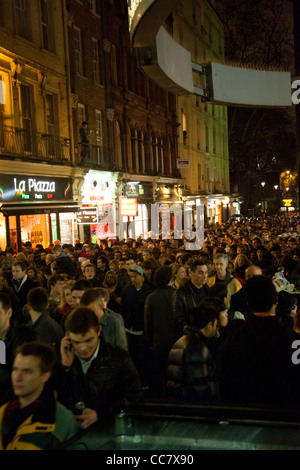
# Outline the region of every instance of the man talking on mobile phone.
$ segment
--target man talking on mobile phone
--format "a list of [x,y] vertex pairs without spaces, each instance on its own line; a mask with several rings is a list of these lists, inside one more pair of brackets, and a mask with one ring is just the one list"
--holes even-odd
[[[137,400],[141,394],[141,386],[139,376],[134,364],[128,352],[106,342],[101,332],[101,326],[96,315],[93,310],[79,305],[68,316],[65,327],[66,334],[61,343],[61,362],[54,374],[55,387],[58,393],[58,399],[73,412],[83,428],[86,428],[109,415],[120,410],[125,400]],[[80,401],[82,412],[80,415],[76,406]]]

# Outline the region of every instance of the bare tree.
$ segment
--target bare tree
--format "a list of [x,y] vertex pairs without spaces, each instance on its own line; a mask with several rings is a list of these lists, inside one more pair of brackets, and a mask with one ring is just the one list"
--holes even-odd
[[[282,169],[293,169],[296,165],[296,131],[295,110],[291,108],[272,109],[235,107],[228,109],[229,123],[229,145],[231,180],[233,186],[237,186],[239,191],[245,198],[245,209],[254,204],[254,200],[257,195],[255,188],[259,185],[263,175],[269,174],[276,178]],[[225,56],[227,62],[260,69],[279,70],[293,70],[293,10],[292,3],[288,0],[216,0],[217,9],[224,23],[225,37]]]

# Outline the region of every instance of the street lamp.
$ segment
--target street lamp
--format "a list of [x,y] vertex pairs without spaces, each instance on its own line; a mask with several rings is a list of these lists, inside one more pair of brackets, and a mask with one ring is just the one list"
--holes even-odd
[[276,216],[278,213],[278,193],[277,191],[279,187],[280,186],[276,184],[274,185],[275,193],[275,202]]
[[265,207],[264,192],[264,188],[266,183],[265,182],[261,182],[262,190],[262,206],[263,216],[265,216]]

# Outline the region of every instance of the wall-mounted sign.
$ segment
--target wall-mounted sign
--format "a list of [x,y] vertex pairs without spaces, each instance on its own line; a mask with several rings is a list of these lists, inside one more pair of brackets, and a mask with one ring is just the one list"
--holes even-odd
[[79,224],[93,224],[98,223],[98,208],[96,207],[87,207],[85,208],[81,208],[80,211],[76,212],[76,222]]
[[128,197],[136,197],[143,196],[144,194],[144,186],[139,183],[133,182],[129,182],[125,184],[124,191],[124,195]]
[[188,159],[177,159],[177,168],[190,168],[190,160]]
[[120,215],[123,216],[137,216],[138,214],[138,203],[137,198],[120,198],[119,202],[120,204]]
[[16,201],[21,202],[43,201],[48,202],[62,200],[73,200],[72,180],[68,178],[42,177],[30,177],[22,175],[14,175],[16,176],[1,174],[0,177],[0,202],[12,202]]

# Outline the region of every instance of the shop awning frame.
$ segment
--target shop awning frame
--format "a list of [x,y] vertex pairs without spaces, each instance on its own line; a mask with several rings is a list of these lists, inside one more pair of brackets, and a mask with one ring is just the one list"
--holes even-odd
[[75,212],[79,211],[80,207],[79,203],[75,201],[55,201],[47,203],[45,201],[37,202],[31,203],[3,203],[1,206],[0,211],[6,216],[24,215],[35,214],[43,214],[69,212]]

